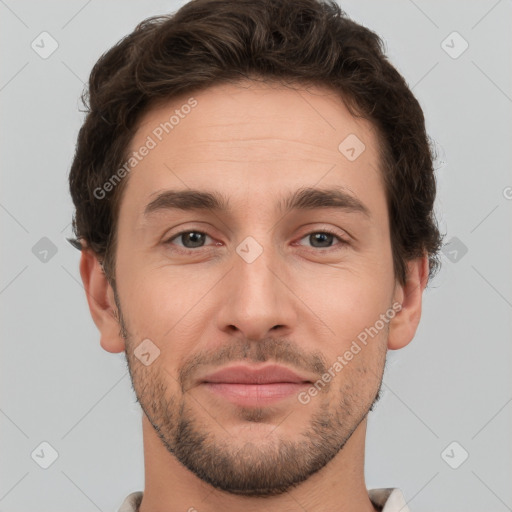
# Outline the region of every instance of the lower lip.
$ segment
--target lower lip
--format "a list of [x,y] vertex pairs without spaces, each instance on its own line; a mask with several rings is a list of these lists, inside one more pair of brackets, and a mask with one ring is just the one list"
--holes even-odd
[[310,382],[296,383],[285,383],[253,384],[229,383],[221,383],[205,382],[204,385],[211,391],[223,397],[227,400],[237,405],[246,406],[260,406],[270,404],[299,393],[305,387],[310,385]]

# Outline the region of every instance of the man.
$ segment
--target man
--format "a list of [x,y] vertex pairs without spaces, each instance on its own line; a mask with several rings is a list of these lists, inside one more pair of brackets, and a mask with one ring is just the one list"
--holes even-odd
[[348,19],[336,4],[310,0],[194,0],[172,16],[149,18],[103,56],[92,69],[89,85],[89,112],[80,131],[69,183],[75,207],[73,244],[82,250],[80,269],[92,317],[101,334],[101,346],[110,353],[125,351],[134,390],[143,411],[145,489],[127,496],[119,512],[230,511],[407,511],[400,489],[365,489],[364,452],[367,415],[379,397],[387,350],[402,348],[412,340],[420,319],[422,293],[438,265],[437,254],[441,241],[433,213],[436,184],[422,110],[402,78],[383,55],[379,36]]

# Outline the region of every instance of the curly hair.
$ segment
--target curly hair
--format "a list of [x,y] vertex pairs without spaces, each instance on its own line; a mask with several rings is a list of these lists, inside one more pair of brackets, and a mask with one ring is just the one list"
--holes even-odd
[[433,166],[434,150],[426,131],[423,111],[403,78],[385,56],[383,42],[377,34],[350,19],[335,1],[325,0],[192,0],[171,15],[150,17],[138,24],[134,30],[101,56],[91,71],[88,87],[81,96],[87,114],[78,135],[76,149],[69,176],[70,191],[76,209],[72,223],[75,238],[68,239],[78,250],[88,246],[97,256],[110,283],[115,286],[116,229],[120,203],[127,176],[104,198],[95,193],[129,157],[128,149],[142,115],[158,103],[185,93],[191,93],[219,83],[258,79],[326,87],[338,93],[353,116],[368,119],[376,128],[380,144],[379,150],[390,222],[390,234],[395,276],[402,285],[406,280],[406,264],[409,259],[429,255],[429,279],[437,272],[442,241],[433,211],[436,192],[436,184]]

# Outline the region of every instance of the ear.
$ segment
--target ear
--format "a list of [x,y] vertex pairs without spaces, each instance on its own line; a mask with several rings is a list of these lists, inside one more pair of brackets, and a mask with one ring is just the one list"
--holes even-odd
[[401,308],[389,324],[388,349],[395,350],[402,348],[408,344],[413,338],[417,329],[421,317],[422,299],[422,295],[427,283],[429,270],[429,266],[428,255],[407,262],[407,269],[406,282],[403,286],[397,282],[394,295],[393,304],[397,303],[401,304]]
[[113,290],[105,275],[97,256],[89,248],[84,248],[81,252],[80,271],[91,315],[94,322],[100,332],[100,343],[103,349],[112,353],[116,353],[124,351],[125,347],[124,340],[120,333],[121,328],[118,319]]

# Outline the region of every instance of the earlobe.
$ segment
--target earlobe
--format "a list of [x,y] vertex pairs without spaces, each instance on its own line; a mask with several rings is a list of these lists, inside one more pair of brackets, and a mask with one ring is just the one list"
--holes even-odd
[[96,255],[88,248],[82,249],[80,264],[80,272],[92,318],[100,333],[100,344],[108,352],[116,353],[124,351],[125,347],[124,341],[120,334],[120,326],[117,317],[117,307],[115,303],[113,290],[104,273],[100,263]]
[[428,255],[423,256],[423,257],[411,260],[407,264],[407,272],[406,283],[403,285],[397,283],[393,303],[397,302],[401,305],[401,309],[390,322],[388,341],[388,349],[395,350],[402,348],[412,341],[417,329],[421,317],[422,303],[422,296],[428,280],[429,266]]

